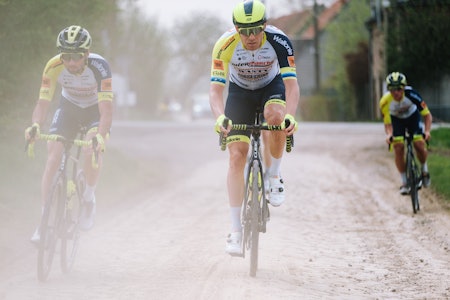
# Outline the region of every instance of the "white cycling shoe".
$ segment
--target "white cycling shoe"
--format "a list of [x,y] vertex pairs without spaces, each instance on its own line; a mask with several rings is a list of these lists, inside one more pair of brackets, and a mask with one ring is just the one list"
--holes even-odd
[[93,199],[93,200],[88,202],[86,201],[83,202],[81,216],[80,215],[79,225],[80,229],[86,231],[90,230],[94,226],[94,222],[96,211],[96,202],[95,195]]
[[272,206],[277,207],[281,205],[285,200],[285,193],[283,179],[279,176],[269,176],[269,201]]
[[30,240],[30,242],[34,244],[35,246],[39,246],[38,245],[40,241],[40,230],[39,226],[38,226],[32,236]]
[[240,232],[233,232],[228,235],[226,242],[226,252],[231,255],[240,255],[242,251],[241,245],[242,239],[242,233]]

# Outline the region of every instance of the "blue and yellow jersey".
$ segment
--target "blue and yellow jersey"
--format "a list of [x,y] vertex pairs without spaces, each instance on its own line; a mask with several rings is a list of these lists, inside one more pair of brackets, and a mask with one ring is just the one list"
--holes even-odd
[[72,74],[64,67],[59,54],[52,58],[48,61],[44,70],[39,95],[41,99],[51,101],[53,98],[57,84],[61,85],[63,97],[74,104],[82,108],[91,106],[101,101],[113,101],[112,80],[112,76],[109,65],[105,59],[98,54],[90,53],[88,59],[87,65],[81,74],[78,75]]
[[393,116],[401,119],[405,119],[410,116],[418,109],[421,115],[424,116],[430,113],[430,112],[426,104],[422,99],[420,95],[413,89],[409,86],[405,86],[403,98],[399,101],[394,100],[390,92],[385,93],[380,100],[379,105],[383,116],[383,120],[385,124],[391,124],[391,116]]
[[228,79],[232,82],[245,89],[252,90],[259,89],[267,85],[280,73],[284,81],[285,80],[296,78],[296,70],[293,47],[287,36],[280,29],[267,24],[264,34],[262,45],[259,49],[252,51],[245,49],[238,33],[234,28],[226,32],[219,38],[214,47],[212,55],[211,78],[211,83],[225,85]]

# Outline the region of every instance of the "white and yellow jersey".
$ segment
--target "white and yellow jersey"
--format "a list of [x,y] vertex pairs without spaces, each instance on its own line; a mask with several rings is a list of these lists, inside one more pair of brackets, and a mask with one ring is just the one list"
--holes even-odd
[[39,96],[39,99],[51,101],[53,98],[57,84],[60,84],[62,89],[62,96],[66,99],[79,107],[84,108],[94,105],[101,101],[113,101],[112,78],[110,68],[106,60],[98,54],[90,53],[88,59],[87,65],[81,74],[78,75],[72,74],[65,68],[59,54],[49,60],[47,63],[43,73]]
[[420,95],[413,89],[409,86],[405,86],[404,93],[402,99],[399,101],[394,100],[394,99],[390,92],[386,92],[380,100],[379,104],[381,112],[383,116],[383,120],[385,124],[391,124],[391,116],[401,119],[405,119],[409,117],[418,109],[422,116],[429,114],[430,112],[426,104],[422,99]]
[[228,79],[232,82],[245,89],[254,90],[262,88],[269,84],[279,73],[284,80],[297,77],[294,55],[294,51],[291,42],[283,32],[274,26],[267,25],[264,34],[261,47],[259,49],[252,51],[245,49],[238,33],[234,28],[226,32],[219,38],[214,47],[212,55],[211,78],[211,83],[225,85]]

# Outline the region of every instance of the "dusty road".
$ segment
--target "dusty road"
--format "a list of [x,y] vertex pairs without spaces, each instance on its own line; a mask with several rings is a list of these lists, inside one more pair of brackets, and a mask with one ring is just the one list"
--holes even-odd
[[48,283],[39,283],[36,278],[36,251],[27,243],[32,230],[19,234],[13,232],[1,238],[1,251],[9,239],[19,239],[17,249],[2,252],[0,275],[0,299],[16,300],[31,299],[450,299],[450,216],[429,190],[421,191],[422,211],[413,216],[409,198],[398,195],[398,177],[394,168],[392,154],[386,151],[382,124],[300,124],[293,152],[285,156],[282,168],[288,197],[282,207],[271,209],[272,216],[267,231],[260,239],[260,268],[255,279],[248,276],[249,260],[230,257],[224,253],[224,245],[229,223],[225,184],[228,153],[220,151],[210,122],[201,121],[193,124],[159,125],[149,128],[144,124],[116,124],[109,147],[141,159],[140,169],[150,168],[152,176],[125,176],[122,184],[146,187],[135,191],[125,199],[114,199],[108,207],[99,199],[97,223],[93,230],[83,235],[76,264],[71,274],[63,275],[55,262]]

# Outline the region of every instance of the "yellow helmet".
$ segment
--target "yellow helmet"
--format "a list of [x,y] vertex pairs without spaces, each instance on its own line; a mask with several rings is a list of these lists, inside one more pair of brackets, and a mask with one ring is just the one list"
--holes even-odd
[[407,85],[406,76],[403,74],[399,72],[391,72],[386,78],[387,87],[403,87]]
[[62,52],[79,52],[79,51],[83,52],[89,49],[91,45],[92,41],[91,37],[88,31],[80,26],[72,25],[62,30],[59,34],[56,43],[58,49]]
[[240,3],[236,5],[233,11],[233,22],[236,26],[241,27],[251,27],[261,25],[266,22],[265,9],[265,5],[261,1],[257,0],[248,0]]

